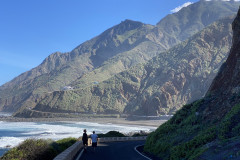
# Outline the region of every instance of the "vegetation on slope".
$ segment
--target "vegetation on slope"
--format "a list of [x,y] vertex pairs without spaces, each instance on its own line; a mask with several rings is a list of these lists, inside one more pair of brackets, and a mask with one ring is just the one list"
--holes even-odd
[[57,141],[38,139],[28,139],[23,142],[18,146],[11,149],[0,158],[2,160],[51,160],[60,153],[72,145],[78,140],[74,138],[66,138]]
[[[58,52],[51,55],[44,60],[42,64],[35,68],[21,75],[10,82],[0,87],[0,110],[4,110],[15,111],[22,106],[24,107],[26,106],[30,107],[33,106],[36,99],[49,92],[62,90],[61,88],[73,82],[83,75],[102,65],[106,61],[111,58],[123,52],[128,51],[137,46],[143,41],[150,41],[144,37],[154,26],[144,24],[140,22],[138,22],[127,20],[111,28],[91,40],[84,43],[77,47],[72,51],[68,53],[62,54]],[[134,64],[140,62],[134,61],[129,64],[130,66]],[[121,40],[117,37],[122,35]],[[157,46],[157,51],[159,48]],[[130,67],[126,65],[125,67]]]
[[228,58],[226,62],[222,67],[213,82],[207,94],[204,98],[193,103],[185,106],[180,110],[167,122],[161,126],[154,132],[149,135],[146,142],[145,151],[156,155],[162,159],[201,159],[205,160],[212,159],[240,159],[240,153],[239,151],[240,147],[240,95],[239,83],[240,75],[239,68],[240,52],[239,48],[240,44],[239,38],[240,32],[240,9],[233,23],[233,44]]
[[70,91],[55,92],[48,95],[39,102],[33,110],[55,112],[65,111],[86,113],[119,114],[123,113],[130,114],[148,115],[171,114],[178,110],[182,105],[197,99],[205,94],[220,66],[225,60],[230,48],[232,35],[231,28],[233,17],[226,18],[214,23],[192,37],[188,40],[174,47],[168,51],[160,54],[152,59],[148,63],[135,66],[128,70],[120,73],[106,81],[97,84],[93,84],[89,87]]
[[[233,157],[240,156],[239,148],[240,141],[239,137],[240,125],[240,103],[233,106],[229,112],[225,115],[219,119],[204,119],[204,113],[199,109],[202,109],[202,106],[207,106],[213,99],[209,97],[195,102],[191,104],[185,106],[175,114],[173,118],[168,121],[161,126],[155,131],[148,136],[147,141],[145,147],[145,151],[153,154],[163,159],[207,159],[219,159],[217,158],[219,155],[220,159],[225,159],[232,155]],[[228,143],[233,143],[232,148],[228,148],[224,145],[232,146]]]

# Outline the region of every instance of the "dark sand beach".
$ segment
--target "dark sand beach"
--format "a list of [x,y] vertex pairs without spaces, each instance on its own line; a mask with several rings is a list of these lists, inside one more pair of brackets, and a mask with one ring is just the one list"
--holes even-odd
[[9,116],[11,117],[0,117],[0,121],[17,122],[49,122],[66,121],[85,122],[90,122],[102,124],[110,123],[115,124],[129,125],[148,126],[157,127],[167,121],[166,119],[154,120],[128,120],[125,118],[95,118],[91,117],[87,118],[88,117],[80,118],[19,118],[13,117]]

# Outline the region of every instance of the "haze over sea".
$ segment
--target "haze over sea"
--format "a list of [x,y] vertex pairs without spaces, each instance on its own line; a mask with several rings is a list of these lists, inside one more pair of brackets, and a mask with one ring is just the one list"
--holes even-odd
[[[143,131],[152,131],[156,129],[156,127],[147,126],[117,125],[109,123],[105,124],[94,123],[88,122],[8,122],[0,121],[0,156],[2,156],[5,151],[12,147],[16,146],[20,143],[29,138],[44,139],[51,139],[56,140],[65,138],[70,137],[75,137],[77,138],[81,136],[83,132],[83,129],[87,129],[87,134],[91,134],[93,130],[97,133],[106,133],[113,130],[125,133]],[[8,116],[11,114],[5,113],[1,113],[0,111],[0,116]]]

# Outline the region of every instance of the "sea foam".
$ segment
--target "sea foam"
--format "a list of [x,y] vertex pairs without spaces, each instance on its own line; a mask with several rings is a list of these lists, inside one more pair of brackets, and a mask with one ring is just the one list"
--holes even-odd
[[13,147],[19,144],[25,140],[23,139],[27,139],[27,136],[26,138],[22,138],[10,137],[0,137],[0,148],[8,148]]
[[1,123],[0,128],[0,148],[13,147],[17,145],[26,139],[30,138],[41,139],[51,139],[56,140],[65,138],[69,137],[73,137],[77,138],[83,135],[83,129],[87,129],[89,135],[94,130],[97,134],[102,133],[106,133],[113,130],[118,131],[124,133],[143,131],[147,132],[152,131],[156,129],[156,127],[140,126],[119,125],[111,124],[103,124],[87,122],[32,122],[0,122]]

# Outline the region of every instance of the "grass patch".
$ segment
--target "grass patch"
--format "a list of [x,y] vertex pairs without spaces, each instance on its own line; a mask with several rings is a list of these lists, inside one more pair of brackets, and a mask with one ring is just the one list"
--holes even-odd
[[154,154],[163,159],[193,159],[197,157],[199,153],[204,151],[204,145],[216,137],[215,128],[210,128],[206,131],[202,131],[201,128],[203,128],[203,124],[200,124],[201,115],[199,115],[197,108],[205,101],[203,100],[199,100],[191,104],[186,105],[173,116],[170,120],[159,127],[156,131],[151,133],[148,137],[143,151]]
[[66,138],[61,140],[55,141],[48,139],[49,140],[41,139],[28,139],[23,142],[18,146],[13,148],[3,155],[4,156],[0,158],[2,160],[51,160],[63,151],[75,143],[78,140],[75,138]]
[[[186,159],[191,160],[200,158],[202,154],[212,153],[209,150],[213,144],[224,144],[231,139],[239,137],[240,129],[240,103],[232,107],[227,114],[223,116],[221,120],[212,119],[207,121],[203,118],[203,114],[198,112],[199,108],[205,105],[204,100],[200,100],[190,104],[186,105],[173,116],[170,120],[159,127],[156,131],[151,133],[147,138],[146,144],[143,151],[156,155],[162,159],[173,160],[182,159]],[[224,151],[224,145],[218,145],[214,148]],[[235,153],[233,154],[239,156],[234,150],[230,150]],[[222,152],[221,154],[226,154]],[[235,144],[235,142],[232,143]]]
[[99,139],[100,138],[107,137],[132,137],[147,136],[148,134],[148,133],[143,131],[137,132],[133,132],[125,134],[122,133],[117,131],[110,131],[105,134],[98,134]]
[[107,137],[126,137],[124,134],[117,131],[110,131],[105,134],[98,134],[99,139],[100,138]]

